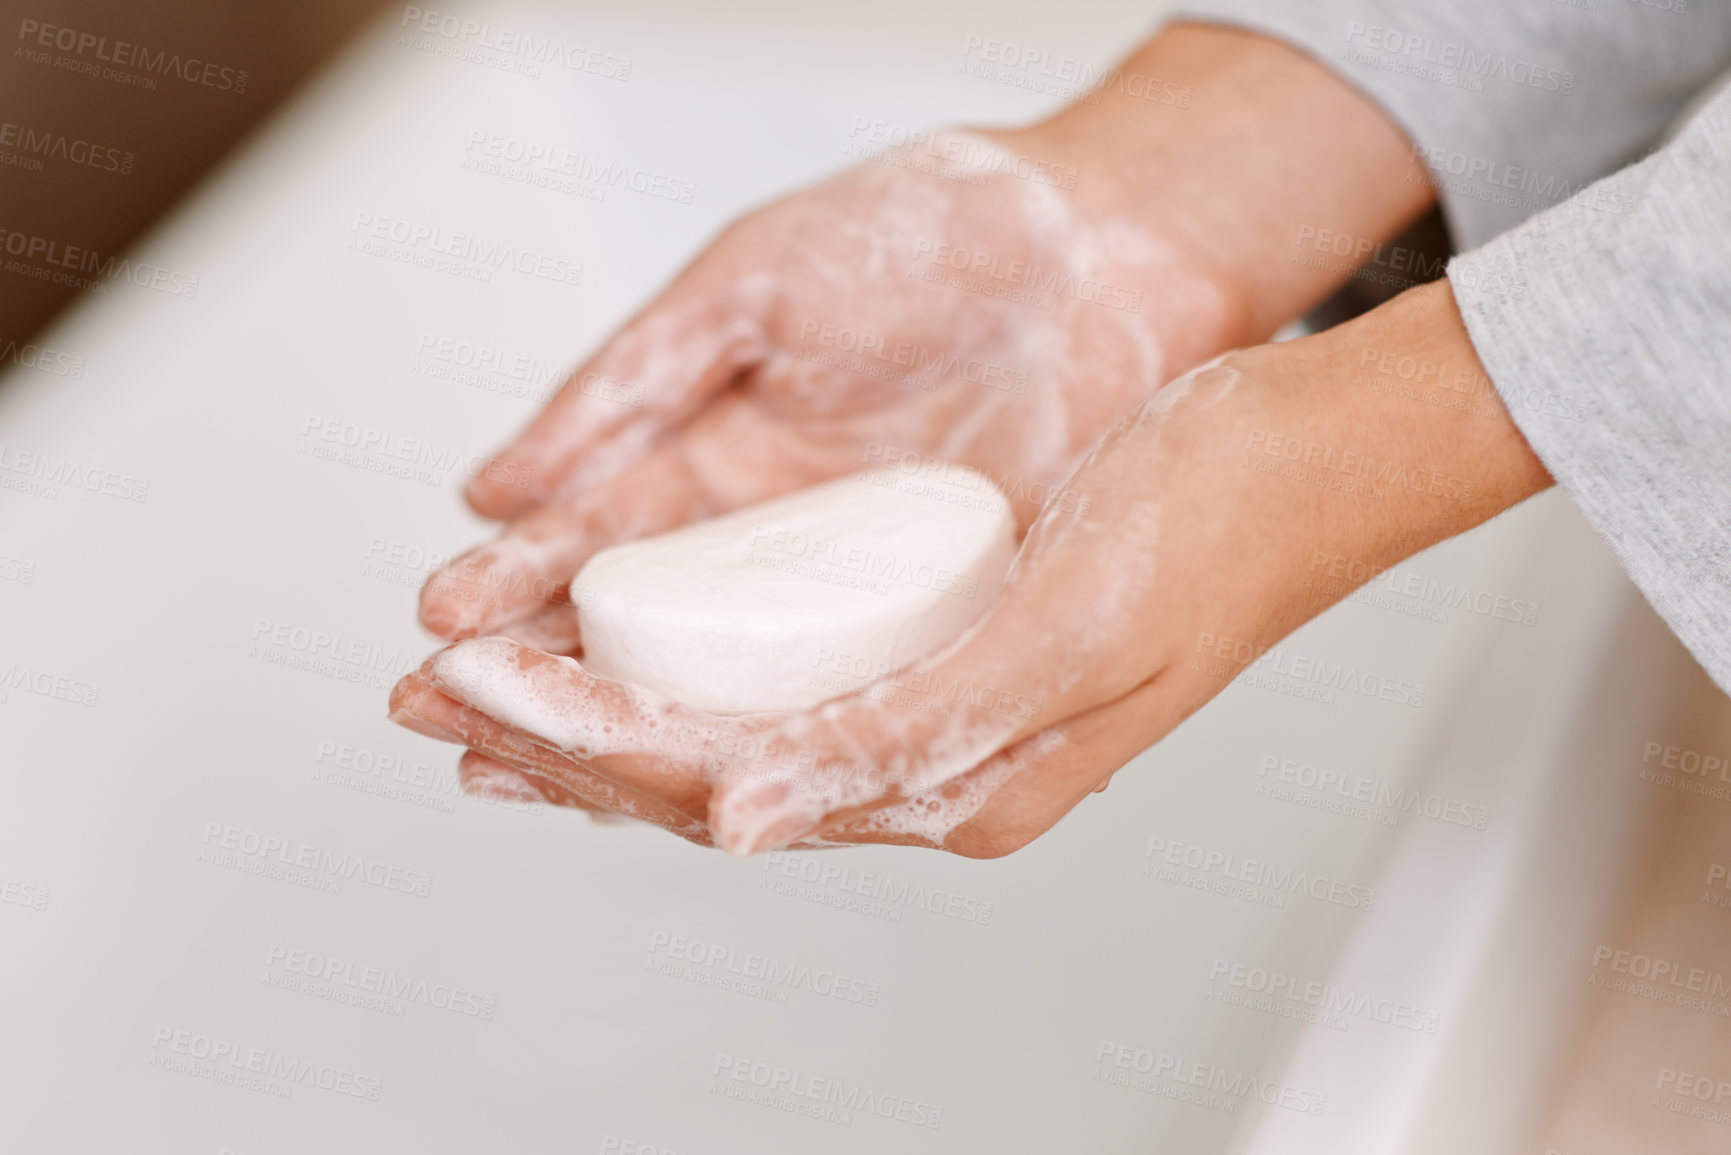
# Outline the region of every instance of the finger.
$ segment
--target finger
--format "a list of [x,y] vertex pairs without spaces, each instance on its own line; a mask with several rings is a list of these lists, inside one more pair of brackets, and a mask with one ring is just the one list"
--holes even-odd
[[[598,809],[658,825],[702,846],[715,845],[701,816],[707,809],[710,755],[704,754],[721,730],[742,734],[745,727],[655,700],[640,690],[590,677],[573,661],[537,654],[502,639],[485,638],[453,646],[399,682],[392,696],[392,719],[416,729],[430,727],[519,770],[552,779]],[[592,693],[602,708],[587,722],[556,736],[565,741],[612,740],[619,750],[595,755],[593,764],[550,746],[548,739],[517,731],[442,692],[431,677],[440,657],[461,650],[484,653],[496,649],[499,666],[478,675],[484,681],[521,662],[542,675],[538,687],[522,680],[499,688],[506,695],[537,691],[569,696],[574,684]],[[819,849],[826,845],[820,841],[798,841],[789,849]],[[552,671],[575,672],[575,681],[548,680]],[[477,676],[472,672],[450,674],[456,682]],[[555,707],[568,699],[556,696]]]
[[848,821],[837,822],[811,837],[825,842],[839,845],[884,844],[943,849],[953,829],[962,824],[998,789],[1009,772],[1000,762],[1006,754],[999,754],[932,791],[884,807]]
[[563,600],[570,579],[589,557],[608,545],[672,528],[706,512],[703,495],[676,448],[670,444],[657,448],[622,474],[590,490],[546,504],[521,517],[492,542],[467,552],[433,574],[421,591],[419,611],[422,624],[437,636],[453,639],[477,636],[519,619],[539,607]]
[[528,648],[556,655],[577,656],[581,647],[581,634],[577,606],[555,602],[530,611],[527,615],[507,625],[495,627],[494,634],[508,638]]
[[426,674],[424,669],[402,678],[392,692],[390,718],[397,723],[425,733],[430,729],[506,765],[535,772],[570,790],[592,806],[650,822],[703,845],[712,845],[705,822],[663,799],[631,789],[594,772],[580,760],[548,748],[441,692]]
[[1027,738],[998,754],[969,776],[980,784],[929,819],[943,849],[966,857],[991,858],[1004,856],[1034,841],[1197,707],[1184,701],[1166,678],[1156,678],[1114,701],[1085,712]]
[[491,637],[463,641],[437,654],[426,667],[429,684],[457,703],[488,716],[494,724],[545,750],[576,761],[596,775],[637,796],[650,797],[697,821],[706,819],[715,763],[723,756],[755,752],[750,733],[774,724],[780,716],[725,717],[706,714],[668,701],[640,688],[591,676],[573,659],[537,652],[503,638]]
[[[570,578],[597,550],[769,499],[861,468],[864,444],[844,428],[816,435],[808,422],[784,420],[742,394],[727,394],[616,477],[581,492],[553,500],[521,517],[493,542],[465,554],[435,573],[422,589],[420,618],[431,632],[452,640],[501,632],[537,606],[564,601]],[[575,652],[575,640],[547,647],[527,636],[518,639],[549,652]]]
[[1080,714],[1019,741],[933,791],[824,830],[818,837],[837,844],[884,843],[927,847],[975,858],[999,858],[1034,841],[1090,794],[1100,792],[1116,772],[1184,718],[1186,710],[1167,681],[1156,679],[1115,701]]
[[1012,715],[964,701],[945,701],[895,689],[884,695],[885,682],[875,687],[831,702],[775,727],[764,744],[797,752],[797,758],[768,761],[732,758],[722,760],[707,816],[720,846],[738,856],[783,846],[793,840],[929,792],[978,765],[1014,739],[1026,723]]
[[458,780],[464,792],[487,801],[510,803],[559,805],[590,811],[597,809],[574,792],[543,776],[511,766],[472,750],[463,752],[458,764]]
[[662,294],[568,377],[558,394],[517,439],[499,453],[466,487],[465,496],[476,512],[491,518],[511,518],[553,497],[617,474],[643,453],[660,432],[677,423],[766,353],[761,315],[766,302],[761,284],[739,277],[735,249],[723,239],[685,271]]

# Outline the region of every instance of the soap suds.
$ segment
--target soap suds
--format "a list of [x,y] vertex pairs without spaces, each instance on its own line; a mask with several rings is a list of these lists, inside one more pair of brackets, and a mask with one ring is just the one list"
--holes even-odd
[[443,651],[434,659],[431,672],[435,683],[466,704],[572,757],[585,759],[640,749],[638,742],[626,740],[628,734],[661,730],[663,745],[678,743],[679,728],[668,723],[671,703],[639,687],[602,681],[587,675],[576,659],[530,651],[503,637],[484,637],[462,642]]
[[1066,744],[1066,739],[1054,729],[1031,737],[1014,751],[995,756],[988,764],[904,803],[872,812],[860,824],[863,831],[918,837],[935,847],[945,847],[955,829],[972,819],[1000,789],[1024,769],[1027,763],[1046,756]]

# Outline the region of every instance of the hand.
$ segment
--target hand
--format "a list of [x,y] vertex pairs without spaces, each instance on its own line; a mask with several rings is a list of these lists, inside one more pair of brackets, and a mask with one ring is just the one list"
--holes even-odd
[[[1257,340],[1331,291],[1349,270],[1295,259],[1294,238],[1321,228],[1375,239],[1390,235],[1429,204],[1429,183],[1410,181],[1410,144],[1376,107],[1304,55],[1246,32],[1178,25],[1161,31],[1097,94],[1028,131],[967,136],[869,164],[753,216],[730,231],[570,381],[558,400],[468,493],[477,511],[511,521],[503,536],[436,574],[422,593],[422,621],[445,638],[506,633],[546,653],[513,652],[522,672],[544,680],[542,701],[630,714],[639,741],[654,717],[679,756],[605,759],[579,739],[559,750],[509,724],[518,702],[467,697],[437,675],[449,656],[404,680],[393,698],[393,717],[417,730],[474,747],[461,764],[467,782],[657,822],[707,842],[710,784],[719,763],[743,748],[765,763],[800,755],[794,747],[750,744],[764,720],[716,721],[603,684],[546,655],[580,653],[576,616],[564,599],[565,582],[596,549],[866,465],[878,453],[935,453],[983,467],[1018,494],[1017,517],[1027,525],[1085,448],[1123,411],[1149,395],[1162,378],[1231,345]],[[960,811],[921,798],[829,832],[828,838],[944,842]],[[1085,271],[1042,309],[1000,295],[1041,261],[1039,280]],[[960,834],[948,844],[963,853],[992,853],[1005,836]],[[961,287],[904,275],[948,273],[962,250],[969,280]],[[969,781],[994,781],[1045,745],[1035,744]],[[870,338],[872,355],[837,364],[833,356]],[[1145,101],[1146,93],[1183,94],[1174,106]]]
[[[536,422],[468,489],[469,501],[483,514],[512,520],[504,535],[437,574],[422,593],[422,620],[450,639],[500,631],[544,604],[557,606],[564,584],[594,550],[877,464],[934,457],[967,463],[1005,482],[1023,528],[1115,417],[1145,399],[1175,371],[1216,352],[1226,328],[1226,292],[1201,261],[1138,218],[1109,185],[1095,178],[1072,191],[1011,172],[1028,143],[1009,133],[949,135],[927,148],[888,154],[897,164],[869,162],[741,220],[583,367]],[[1063,180],[1077,170],[1047,153],[1047,180]]]
[[[1429,203],[1429,184],[1409,181],[1409,145],[1376,107],[1299,52],[1243,32],[1176,25],[1124,63],[1119,82],[1043,124],[1015,132],[960,134],[882,156],[739,221],[570,379],[554,403],[467,490],[477,512],[510,522],[503,535],[435,574],[421,594],[422,623],[446,639],[504,632],[562,654],[579,646],[564,585],[595,550],[895,458],[934,456],[979,467],[1009,489],[1023,528],[1109,425],[1172,376],[1232,346],[1257,341],[1332,289],[1346,273],[1294,260],[1293,236],[1321,227],[1375,238],[1391,233]],[[1154,103],[1135,94],[1183,94],[1182,104]]]
[[1129,760],[1218,693],[1239,670],[1346,592],[1312,580],[1315,556],[1346,556],[1373,572],[1485,520],[1551,482],[1507,415],[1496,405],[1460,410],[1368,388],[1358,374],[1367,350],[1393,351],[1439,367],[1432,380],[1483,379],[1447,284],[1415,289],[1363,318],[1311,339],[1243,351],[1173,382],[1112,429],[1065,487],[1074,499],[1055,503],[1032,526],[1000,599],[964,638],[879,685],[794,716],[711,717],[587,675],[578,664],[492,637],[452,646],[399,685],[392,704],[402,722],[475,748],[466,770],[543,792],[570,790],[595,803],[743,853],[779,846],[878,841],[934,846],[969,856],[1001,855],[1028,843]]

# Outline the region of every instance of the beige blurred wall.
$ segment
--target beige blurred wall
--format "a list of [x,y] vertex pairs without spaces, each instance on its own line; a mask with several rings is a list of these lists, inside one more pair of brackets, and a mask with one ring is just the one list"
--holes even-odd
[[116,256],[380,7],[380,0],[297,0],[281,5],[252,0],[0,0],[0,24],[9,42],[0,67],[0,348],[34,334],[82,290],[20,274],[6,254],[14,246],[32,245],[77,265]]

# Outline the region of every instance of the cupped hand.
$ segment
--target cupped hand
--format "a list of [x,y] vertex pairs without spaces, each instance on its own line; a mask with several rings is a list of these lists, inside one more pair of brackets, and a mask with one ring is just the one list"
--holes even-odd
[[468,486],[467,498],[478,513],[507,522],[501,535],[434,574],[421,594],[421,620],[449,640],[503,632],[553,652],[574,653],[579,645],[565,587],[594,551],[873,465],[916,466],[930,458],[966,463],[989,474],[1009,491],[1024,529],[1110,424],[1176,373],[1223,351],[1241,306],[1207,260],[1166,233],[1108,165],[1092,165],[1053,132],[955,133],[874,159],[739,220],[571,377],[547,409]]
[[1345,592],[1311,580],[1316,555],[1348,557],[1371,573],[1485,520],[1550,483],[1506,413],[1457,409],[1366,386],[1358,371],[1370,349],[1442,367],[1432,380],[1481,371],[1445,282],[1409,292],[1385,307],[1318,337],[1239,352],[1173,381],[1115,425],[1083,462],[1028,533],[1003,591],[981,620],[957,641],[881,683],[800,714],[713,718],[588,675],[577,662],[494,637],[458,643],[397,686],[393,717],[415,729],[472,747],[464,771],[546,798],[631,815],[740,854],[787,845],[887,842],[932,846],[971,856],[999,856],[1032,841],[1131,758],[1217,694],[1237,672]]

